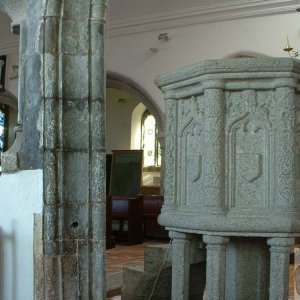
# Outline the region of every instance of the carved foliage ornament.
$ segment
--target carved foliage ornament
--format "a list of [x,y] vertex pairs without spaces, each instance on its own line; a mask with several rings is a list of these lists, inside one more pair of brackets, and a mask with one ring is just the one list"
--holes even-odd
[[175,187],[174,189],[175,181],[175,154],[176,132],[177,106],[176,101],[172,100],[166,100],[166,136],[165,141],[166,145],[165,162],[165,205],[173,206],[175,197]]

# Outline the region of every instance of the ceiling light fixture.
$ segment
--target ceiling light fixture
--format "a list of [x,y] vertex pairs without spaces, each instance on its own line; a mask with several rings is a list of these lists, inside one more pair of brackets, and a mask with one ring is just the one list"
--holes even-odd
[[151,46],[150,51],[154,52],[152,53],[156,53],[160,50],[158,48],[152,47]]
[[168,33],[161,33],[160,35],[159,33],[158,39],[161,40],[168,41],[170,39]]

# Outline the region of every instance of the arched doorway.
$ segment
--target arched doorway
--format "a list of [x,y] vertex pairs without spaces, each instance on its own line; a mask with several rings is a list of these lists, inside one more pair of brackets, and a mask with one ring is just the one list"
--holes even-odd
[[137,100],[145,105],[154,117],[157,123],[157,127],[160,132],[164,130],[164,116],[163,114],[157,105],[155,101],[149,94],[149,93],[131,79],[123,75],[113,72],[107,71],[107,77],[106,88],[114,88],[119,90],[126,91],[130,95],[137,99]]
[[[148,151],[153,158],[153,165],[144,163],[143,174],[143,181],[142,192],[155,194],[158,193],[163,194],[164,166],[163,162],[164,150],[164,116],[154,100],[142,87],[126,76],[112,72],[107,72],[107,104],[106,125],[107,131],[106,135],[107,145],[107,152],[110,153],[112,144],[110,132],[112,128],[116,128],[116,120],[121,120],[119,128],[119,134],[113,134],[113,139],[118,141],[119,150],[134,149],[144,149],[145,143],[143,140],[143,119],[145,113],[154,117],[155,121],[155,128],[153,134],[155,134],[154,147],[152,151]],[[112,98],[116,105],[112,109],[109,102]],[[127,142],[120,143],[127,135]],[[116,116],[116,110],[120,111],[119,116]],[[151,190],[151,185],[154,188]],[[119,137],[121,134],[123,138]],[[156,189],[157,186],[161,188]]]

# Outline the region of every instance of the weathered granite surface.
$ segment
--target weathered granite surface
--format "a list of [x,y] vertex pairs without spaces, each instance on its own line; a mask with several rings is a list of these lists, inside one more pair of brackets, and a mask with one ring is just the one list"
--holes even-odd
[[[152,292],[153,292],[151,299],[164,300],[176,299],[177,298],[172,298],[171,293],[172,272],[171,268],[173,259],[178,260],[178,257],[173,255],[173,245],[170,245],[170,249],[168,250],[169,245],[146,246],[144,260],[144,266],[130,267],[124,268],[123,275],[122,298],[124,300],[148,300]],[[191,244],[189,256],[190,258],[189,263],[190,275],[191,279],[189,283],[187,299],[202,299],[205,285],[205,250],[199,248],[199,240],[194,239]],[[160,274],[156,283],[154,290],[153,289],[157,276],[160,271]],[[164,266],[161,270],[165,257],[166,259]]]
[[0,4],[0,9],[9,14],[15,26],[19,25],[20,43],[18,121],[22,131],[22,138],[4,157],[4,165],[7,171],[22,169],[43,169],[44,189],[44,203],[42,237],[43,253],[36,256],[36,299],[104,299],[106,294],[105,283],[105,145],[104,137],[105,123],[104,108],[105,86],[104,59],[104,30],[107,6],[107,0],[73,1],[50,0],[46,1],[26,0],[16,0],[10,1],[2,0]]
[[44,210],[44,233],[43,237],[44,247],[45,291],[44,299],[105,299],[106,294],[105,281],[105,128],[104,100],[105,94],[104,53],[104,32],[107,0],[73,1],[48,0],[46,5],[41,28],[44,38],[42,63],[43,91],[43,101],[42,118],[43,130]]
[[300,147],[299,139],[300,133],[300,107],[299,86],[300,61],[288,58],[265,58],[261,59],[233,59],[206,61],[159,77],[156,82],[165,94],[167,119],[166,130],[166,158],[165,203],[159,220],[162,225],[187,231],[202,233],[212,231],[221,233],[226,232],[230,235],[245,233],[252,235],[282,236],[300,233],[300,221],[298,217],[300,210],[300,171],[299,167]]
[[[300,236],[300,163],[300,61],[288,58],[276,58],[246,59],[232,59],[204,61],[158,77],[156,83],[165,95],[166,106],[165,185],[165,202],[159,220],[160,224],[167,227],[174,238],[173,242],[178,260],[173,262],[172,289],[172,299],[183,300],[187,299],[189,282],[189,257],[187,249],[190,234],[204,234],[203,240],[207,246],[206,296],[209,300],[258,299],[287,299],[289,250],[296,237]],[[252,256],[256,257],[255,263],[251,264]],[[263,237],[258,242],[253,237]],[[245,254],[251,256],[248,263]],[[247,284],[251,278],[251,285]]]

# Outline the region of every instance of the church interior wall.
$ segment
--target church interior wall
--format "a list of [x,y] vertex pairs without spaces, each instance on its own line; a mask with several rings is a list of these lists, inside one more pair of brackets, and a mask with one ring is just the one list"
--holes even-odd
[[16,77],[18,73],[14,72],[13,66],[19,66],[19,59],[18,52],[14,53],[11,53],[6,56],[6,66],[7,64],[5,83],[5,89],[10,92],[15,96],[17,97],[18,95],[18,78]]
[[131,135],[132,129],[131,125],[132,115],[134,108],[140,103],[135,99],[126,93],[116,89],[109,88],[107,89],[106,106],[106,152],[110,153],[114,150],[127,150],[131,149]]
[[[282,50],[286,45],[286,37],[288,34],[291,45],[297,48],[297,43],[300,34],[297,25],[299,22],[299,13],[295,13],[267,16],[261,16],[242,19],[229,20],[183,27],[169,28],[163,28],[159,30],[131,34],[120,36],[110,36],[108,31],[107,48],[107,69],[127,76],[147,90],[163,112],[165,111],[163,96],[154,83],[155,78],[159,75],[167,72],[202,60],[211,59],[219,59],[229,57],[236,53],[245,52],[252,52],[267,56],[280,57],[288,55]],[[164,41],[158,40],[159,33],[165,33],[166,31],[169,36],[169,41]],[[156,48],[158,52],[151,51],[150,48]]]
[[[296,49],[299,38],[299,13],[286,14],[217,22],[184,27],[168,28],[120,36],[107,36],[107,63],[106,68],[111,71],[117,72],[130,78],[145,89],[157,103],[161,111],[165,111],[163,95],[154,84],[155,77],[163,73],[205,59],[224,58],[243,51],[259,53],[269,56],[287,56],[282,50],[285,46],[286,34],[288,34],[291,43]],[[33,214],[42,212],[43,195],[42,190],[42,170],[29,170],[12,174],[0,176],[0,188],[1,192],[0,203],[0,267],[0,292],[0,299],[11,299],[14,294],[16,299],[33,299]],[[11,70],[12,65],[18,64],[18,54],[14,50],[3,53],[7,55],[7,69]],[[6,89],[17,96],[17,80],[6,79]],[[9,41],[9,45],[5,46],[6,40],[0,37],[0,49],[12,49],[16,41]],[[167,42],[158,40],[158,35],[166,31],[170,38]],[[149,48],[156,48],[158,52],[153,52]],[[10,76],[9,70],[6,76]],[[115,147],[109,145],[110,149]]]

